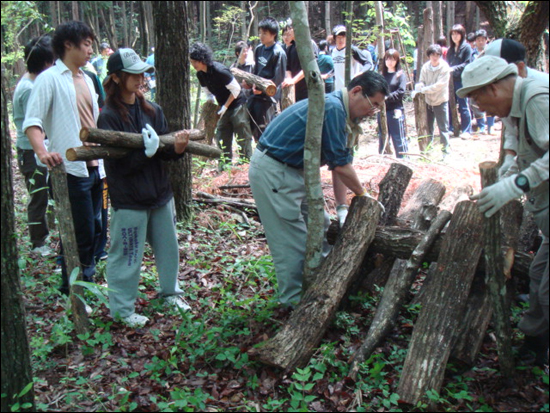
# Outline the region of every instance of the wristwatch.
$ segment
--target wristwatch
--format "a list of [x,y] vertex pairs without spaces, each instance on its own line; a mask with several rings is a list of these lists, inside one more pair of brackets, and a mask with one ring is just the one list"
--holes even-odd
[[529,182],[526,176],[522,174],[518,174],[516,178],[515,177],[515,182],[516,186],[522,190],[523,192],[527,192],[531,189],[530,188]]

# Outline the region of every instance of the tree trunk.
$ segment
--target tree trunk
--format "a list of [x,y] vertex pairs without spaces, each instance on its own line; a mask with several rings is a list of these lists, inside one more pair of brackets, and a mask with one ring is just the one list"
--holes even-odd
[[[155,52],[155,65],[157,69],[157,90],[158,102],[164,111],[170,130],[190,129],[190,87],[189,80],[190,76],[189,61],[189,39],[187,2],[169,1],[158,1],[153,9],[154,26],[158,43]],[[191,155],[188,155],[178,161],[169,163],[170,176],[176,207],[177,219],[181,222],[186,222],[192,218],[192,195],[191,191],[192,181],[192,174]]]
[[464,310],[482,248],[482,217],[475,203],[467,201],[458,204],[443,243],[437,267],[438,277],[432,280],[427,298],[415,325],[409,349],[402,372],[398,390],[401,400],[416,405],[425,395],[428,390],[439,391],[443,380],[445,369],[452,347],[454,335]]
[[519,40],[526,48],[526,62],[527,66],[543,71],[546,70],[545,48],[543,38],[543,34],[548,26],[549,2],[532,1],[528,3],[525,11],[522,16],[518,29],[519,33]]
[[271,97],[275,95],[277,91],[277,86],[270,80],[265,79],[256,75],[241,70],[236,68],[232,68],[231,72],[236,79],[240,82],[244,81],[251,85],[255,85],[256,89],[260,90],[264,92]]
[[[493,1],[489,2],[485,1],[474,1],[484,14],[489,22],[495,36],[495,38],[500,38],[507,37],[507,35],[512,33],[519,24],[521,15],[517,11],[517,2],[513,1]],[[547,25],[548,19],[548,13],[545,17]]]
[[[453,1],[448,1],[447,3],[446,1],[447,9],[447,24],[445,32],[445,36],[449,36],[450,31],[455,22],[455,9],[456,3]],[[448,39],[449,43],[448,42],[449,46],[451,43],[451,39]]]
[[391,330],[394,326],[401,307],[405,303],[408,293],[422,263],[429,250],[430,250],[437,237],[450,219],[452,214],[448,211],[442,211],[433,223],[431,227],[422,240],[414,250],[409,260],[404,262],[403,271],[392,271],[389,281],[385,284],[383,293],[374,318],[368,332],[367,337],[361,347],[353,357],[352,367],[348,375],[355,380],[359,371],[361,363],[365,361]]
[[241,36],[240,34],[241,40],[247,41],[247,38],[246,9],[246,1],[240,1],[241,10]]
[[50,16],[52,24],[53,27],[57,27],[59,24],[57,7],[58,5],[58,1],[49,1],[50,11]]
[[126,1],[121,1],[120,4],[120,11],[122,15],[122,26],[123,42],[123,46],[127,48],[131,46],[130,45],[128,34],[129,26],[128,28],[127,17],[127,12]]
[[[385,51],[384,42],[384,18],[383,20],[384,6],[382,1],[374,1],[375,9],[376,27],[379,33],[377,41],[377,50],[378,56],[383,56]],[[386,106],[384,101],[379,114],[380,139],[385,143],[382,151],[383,154],[388,154],[392,155],[393,153],[390,142],[388,128]],[[377,62],[373,62],[376,67]]]
[[443,31],[442,8],[442,1],[434,1],[433,4],[433,10],[434,32],[434,40],[436,40],[443,35]]
[[455,137],[459,136],[461,132],[461,127],[456,98],[453,79],[450,75],[449,86],[449,109],[451,113],[451,118],[453,129],[453,133]]
[[[12,165],[12,146],[9,127],[8,106],[4,73],[2,73],[1,80],[1,184],[2,191],[1,200],[1,278],[1,384],[1,411],[6,412],[11,411],[11,406],[18,402],[22,404],[30,404],[23,409],[30,411],[36,411],[34,400],[33,375],[30,360],[30,353],[26,327],[25,310],[22,297],[18,262],[17,239],[15,228],[15,218]],[[30,390],[19,399],[18,395],[30,384]]]
[[288,371],[306,364],[320,342],[349,286],[357,273],[357,269],[374,237],[377,224],[381,213],[381,209],[375,200],[365,197],[355,197],[352,203],[349,214],[340,237],[332,252],[325,260],[321,266],[315,283],[307,290],[298,306],[293,312],[289,320],[273,338],[264,343],[259,348],[248,351],[250,355],[266,364],[278,367]]
[[79,2],[77,1],[71,1],[72,20],[76,21],[80,20],[79,9]]
[[148,56],[149,52],[150,45],[149,40],[149,30],[150,30],[146,14],[146,1],[139,1],[140,13],[141,34],[142,54],[144,56]]
[[384,207],[385,211],[382,216],[380,223],[383,226],[394,225],[401,205],[402,199],[413,173],[412,169],[402,164],[392,163],[389,170],[379,185],[380,190],[378,200]]
[[298,54],[301,66],[304,70],[305,79],[308,87],[308,115],[304,151],[304,172],[308,206],[308,231],[306,253],[304,269],[304,291],[313,286],[317,270],[321,264],[324,234],[324,199],[321,184],[320,169],[321,165],[320,160],[322,135],[325,109],[324,84],[320,74],[316,59],[311,48],[311,39],[306,6],[303,2],[290,2],[291,13],[295,34]]
[[[500,221],[500,212],[498,212],[491,217],[486,219],[484,225],[484,247],[486,266],[486,278],[492,303],[494,324],[497,338],[497,346],[500,364],[503,375],[508,378],[512,377],[515,369],[513,360],[511,342],[510,312],[507,303],[506,278],[504,274],[503,255],[502,256]],[[483,188],[487,187],[496,183],[498,179],[498,171],[497,164],[493,162],[480,163],[480,169]]]
[[433,220],[437,216],[438,210],[438,206],[443,198],[446,190],[445,186],[441,182],[431,179],[425,179],[418,187],[411,198],[403,209],[397,220],[400,225],[407,226],[413,229],[424,231],[429,229]]
[[290,85],[282,89],[281,107],[281,111],[282,111],[291,106],[295,103],[295,87],[294,85]]
[[[431,137],[429,135],[427,121],[427,111],[424,94],[418,93],[413,100],[415,113],[415,124],[417,133],[419,148],[421,152],[425,152],[428,148]],[[422,25],[418,30],[418,34],[417,47],[418,51],[417,60],[417,67],[415,68],[417,72],[417,83],[420,78],[421,69],[425,60],[424,35],[424,28]]]
[[[433,10],[430,6],[424,10],[423,16],[424,34],[423,41],[424,49],[422,54],[425,55],[427,54],[425,52],[430,45],[434,44],[434,31]],[[423,61],[428,61],[425,57]]]
[[346,1],[346,19],[345,17],[346,25],[346,50],[345,73],[345,86],[349,85],[351,78],[351,62],[352,50],[353,16],[353,1]]
[[202,106],[200,118],[198,123],[200,128],[204,129],[206,142],[208,145],[212,145],[215,135],[216,126],[219,119],[219,115],[217,115],[219,108],[217,104],[210,100],[207,100]]
[[331,34],[332,33],[331,16],[331,12],[330,1],[326,1],[324,2],[325,22],[325,27],[326,35],[325,37]]

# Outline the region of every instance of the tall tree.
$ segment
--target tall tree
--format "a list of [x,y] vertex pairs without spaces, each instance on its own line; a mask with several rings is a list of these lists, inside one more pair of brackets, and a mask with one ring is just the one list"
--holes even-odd
[[518,2],[514,1],[475,1],[488,20],[494,32],[496,37],[507,37],[514,38],[521,42],[527,49],[527,55],[526,57],[528,66],[534,67],[542,70],[545,67],[544,56],[543,34],[548,26],[549,8],[549,2],[534,1],[530,1],[523,11],[519,7]]
[[[189,51],[188,2],[176,1],[158,1],[153,9],[154,29],[158,43],[155,50],[155,65],[157,69],[157,97],[159,105],[163,108],[169,127],[173,131],[190,128],[190,84]],[[192,196],[191,192],[192,178],[192,172],[191,155],[187,154],[177,162],[168,163],[176,206],[176,212],[178,221],[186,222],[192,218]]]
[[324,84],[321,78],[319,69],[311,47],[311,39],[306,4],[301,1],[291,2],[291,14],[296,35],[296,42],[301,66],[302,66],[308,87],[309,102],[304,153],[305,164],[304,169],[306,187],[308,202],[308,232],[306,252],[306,261],[304,271],[304,284],[308,287],[313,283],[316,272],[322,261],[322,249],[324,234],[324,205],[323,192],[321,187],[320,166],[322,132],[325,108],[324,91]]
[[[6,412],[11,411],[11,406],[17,403],[29,405],[24,408],[30,411],[36,411],[34,403],[34,392],[32,386],[33,378],[30,360],[28,340],[26,330],[25,312],[22,299],[17,249],[17,239],[15,235],[14,198],[12,168],[12,150],[7,109],[8,103],[6,94],[4,74],[1,78],[1,184],[2,189],[1,202],[1,309],[1,390],[2,395],[1,404],[1,411]],[[31,386],[28,392],[17,398],[29,384]]]

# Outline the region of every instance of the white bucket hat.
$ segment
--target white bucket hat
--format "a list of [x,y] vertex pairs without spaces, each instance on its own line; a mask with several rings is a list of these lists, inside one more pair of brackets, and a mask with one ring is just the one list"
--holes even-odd
[[483,56],[466,66],[462,74],[462,81],[463,87],[455,92],[459,97],[463,98],[467,97],[470,93],[485,86],[504,78],[509,75],[513,74],[518,75],[518,70],[515,64],[508,64],[504,59],[494,56]]

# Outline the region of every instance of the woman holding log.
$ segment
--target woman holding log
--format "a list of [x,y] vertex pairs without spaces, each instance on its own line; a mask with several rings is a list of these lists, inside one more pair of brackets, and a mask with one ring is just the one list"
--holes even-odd
[[160,294],[170,306],[186,311],[191,307],[180,297],[182,293],[177,284],[179,253],[175,227],[174,202],[168,175],[162,161],[179,159],[183,155],[189,140],[188,130],[175,135],[175,144],[158,151],[160,134],[168,133],[168,126],[161,108],[154,103],[145,100],[140,89],[143,84],[145,72],[154,73],[154,67],[143,62],[132,49],[120,49],[109,58],[107,65],[108,76],[104,83],[106,94],[106,104],[98,120],[98,127],[107,130],[142,133],[145,149],[135,149],[122,159],[105,159],[105,165],[112,204],[111,221],[111,246],[107,269],[107,279],[109,287],[110,312],[113,317],[120,317],[124,323],[132,327],[143,327],[149,318],[135,313],[135,300],[137,296],[141,265],[146,238],[151,245],[154,252],[159,276]]

